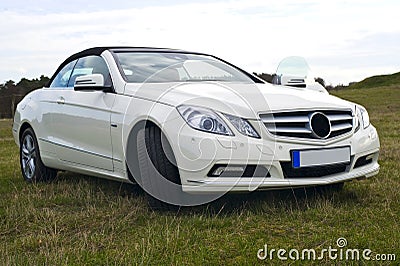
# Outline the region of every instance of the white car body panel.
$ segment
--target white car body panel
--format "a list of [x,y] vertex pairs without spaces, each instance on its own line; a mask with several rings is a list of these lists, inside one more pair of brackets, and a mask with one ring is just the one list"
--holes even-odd
[[[318,93],[305,89],[279,86],[268,84],[240,84],[230,83],[226,85],[213,82],[207,82],[203,83],[177,83],[173,85],[170,83],[146,84],[144,90],[142,85],[127,84],[125,94],[151,100],[156,99],[161,102],[176,106],[184,103],[188,105],[206,106],[211,109],[226,113],[236,112],[239,116],[249,119],[258,119],[257,114],[264,112],[280,110],[292,110],[295,105],[297,110],[317,108],[332,109],[344,108],[342,109],[353,109],[354,105],[349,105],[349,102],[327,94]],[[168,89],[168,93],[164,92]],[[234,111],[233,109],[228,107],[234,107]]]
[[[136,84],[128,83],[123,79],[113,56],[108,50],[101,55],[108,65],[114,87],[116,93],[94,92],[79,92],[72,89],[62,89],[46,88],[34,91],[28,95],[18,104],[13,127],[15,142],[19,145],[21,126],[25,123],[32,127],[37,136],[42,159],[44,164],[49,167],[107,178],[130,182],[125,161],[129,134],[138,122],[148,120],[160,127],[170,143],[178,165],[183,191],[195,193],[230,191],[251,191],[257,189],[269,189],[330,184],[374,175],[379,171],[378,158],[380,144],[376,129],[371,125],[355,132],[354,128],[347,134],[326,140],[320,139],[304,139],[276,136],[271,134],[260,120],[260,114],[278,111],[325,110],[351,110],[355,113],[355,104],[330,95],[305,89],[266,84],[246,84],[238,83],[220,84],[215,82],[193,83],[156,83]],[[280,162],[291,162],[290,151],[295,150],[342,147],[349,146],[351,151],[351,162],[345,172],[321,177],[285,178]],[[247,137],[236,130],[225,117],[221,116],[236,136],[222,136],[196,130],[189,126],[175,108],[182,104],[205,107],[221,114],[229,114],[247,119],[260,135],[260,139]],[[256,164],[269,166],[271,177],[261,178],[250,178],[208,177],[209,170],[216,164]],[[358,158],[372,154],[372,163],[353,169]]]

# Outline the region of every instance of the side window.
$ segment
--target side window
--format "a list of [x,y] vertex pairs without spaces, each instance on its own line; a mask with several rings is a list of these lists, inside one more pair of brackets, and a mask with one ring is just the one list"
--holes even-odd
[[68,83],[73,69],[77,61],[78,60],[74,60],[66,65],[66,66],[59,71],[50,85],[51,88],[63,88],[68,86]]
[[74,68],[71,76],[68,83],[68,87],[74,87],[75,81],[77,77],[85,75],[96,74],[102,74],[104,78],[104,82],[106,86],[110,86],[112,85],[111,78],[107,65],[103,58],[99,56],[88,56],[79,59]]

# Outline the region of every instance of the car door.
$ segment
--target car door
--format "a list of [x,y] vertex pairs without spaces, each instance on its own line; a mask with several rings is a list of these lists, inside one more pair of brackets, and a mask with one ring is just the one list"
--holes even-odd
[[62,90],[58,90],[57,101],[58,107],[53,113],[53,129],[56,146],[57,157],[64,162],[72,164],[81,167],[87,167],[100,169],[109,171],[113,171],[112,148],[110,133],[110,111],[114,102],[115,94],[98,91],[75,91],[73,87],[76,77],[83,75],[94,74],[103,74],[106,83],[112,84],[111,79],[107,65],[103,58],[99,56],[88,56],[80,58],[76,63],[68,82],[67,89]]

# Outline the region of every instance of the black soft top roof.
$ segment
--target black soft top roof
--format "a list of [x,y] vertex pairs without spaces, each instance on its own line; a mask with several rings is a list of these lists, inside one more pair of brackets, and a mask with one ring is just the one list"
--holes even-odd
[[[201,55],[208,55],[208,54],[196,52],[191,52],[183,50],[166,48],[144,47],[112,46],[107,47],[96,47],[87,49],[72,55],[65,60],[57,69],[49,81],[46,85],[46,87],[50,87],[50,85],[53,81],[60,70],[66,66],[69,63],[79,58],[93,55],[97,55],[97,56],[101,55],[104,51],[109,50],[112,52],[167,52],[174,53],[172,52],[183,53],[187,53]],[[256,83],[265,83],[261,79],[257,78],[245,71],[237,67],[226,61],[214,56],[216,58],[224,62],[246,74],[248,76]]]
[[113,47],[96,47],[87,49],[77,53],[73,55],[66,59],[64,63],[68,63],[78,58],[93,55],[101,55],[104,51],[109,50],[115,52],[152,52],[150,51],[157,52],[174,52],[193,53],[191,52],[175,49],[166,48],[144,47],[129,47],[119,46],[115,46]]
[[[109,50],[113,52],[173,52],[188,53],[192,53],[192,52],[185,51],[176,49],[165,48],[145,47],[129,47],[119,46],[116,46],[112,47],[96,47],[87,49],[72,55],[65,60],[57,69],[49,81],[46,85],[46,87],[50,87],[50,85],[54,79],[57,73],[68,64],[73,61],[82,57],[90,56],[93,55],[97,55],[97,56],[101,55],[104,51]],[[193,53],[195,54],[200,54],[198,53]]]

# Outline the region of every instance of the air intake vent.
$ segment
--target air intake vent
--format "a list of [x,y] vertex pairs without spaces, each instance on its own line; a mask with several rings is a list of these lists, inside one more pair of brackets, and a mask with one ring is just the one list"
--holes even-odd
[[321,166],[317,166],[300,168],[293,168],[291,164],[291,162],[281,162],[281,165],[283,172],[285,178],[305,178],[322,177],[326,176],[345,172],[348,165],[349,164],[337,164]]
[[315,110],[311,111],[283,112],[269,114],[263,114],[259,116],[270,133],[279,136],[313,139],[329,139],[351,132],[353,125],[353,118],[351,110]]

